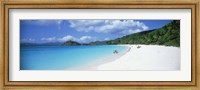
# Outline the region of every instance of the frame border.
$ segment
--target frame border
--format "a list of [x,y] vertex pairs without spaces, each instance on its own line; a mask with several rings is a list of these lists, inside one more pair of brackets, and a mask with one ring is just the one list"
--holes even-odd
[[[5,1],[3,2],[2,3],[2,24],[3,40],[2,38],[3,44],[2,42],[3,48],[3,85],[4,87],[15,86],[193,86],[197,87],[197,68],[198,70],[197,63],[197,54],[198,50],[197,45],[197,39],[198,19],[198,2],[99,2],[81,2],[83,3],[70,1],[68,2],[19,2]],[[184,9],[188,8],[192,10],[192,40],[192,82],[182,81],[181,82],[177,81],[174,82],[168,81],[163,82],[159,81],[132,81],[134,82],[126,81],[121,82],[115,81],[100,81],[102,82],[94,81],[89,81],[83,82],[85,81],[77,82],[73,81],[57,82],[39,81],[41,82],[31,82],[23,81],[25,82],[9,81],[8,78],[9,73],[8,71],[9,61],[8,63],[9,56],[8,58],[9,45],[8,41],[9,29],[9,9],[32,9],[30,8],[39,9],[49,9],[47,8],[55,9],[61,9],[68,8],[73,9],[77,8],[82,9],[80,8],[93,9]]]

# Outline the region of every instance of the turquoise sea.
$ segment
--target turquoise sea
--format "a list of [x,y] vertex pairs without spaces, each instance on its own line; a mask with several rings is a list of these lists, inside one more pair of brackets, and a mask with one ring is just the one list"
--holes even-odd
[[120,53],[126,52],[125,51],[129,48],[126,46],[108,45],[100,45],[96,46],[21,46],[20,49],[20,70],[69,70],[67,69],[73,70],[73,68],[76,68],[87,67],[87,65],[90,65],[95,62],[100,62],[104,60],[104,62],[109,58],[114,57],[113,51],[116,50]]

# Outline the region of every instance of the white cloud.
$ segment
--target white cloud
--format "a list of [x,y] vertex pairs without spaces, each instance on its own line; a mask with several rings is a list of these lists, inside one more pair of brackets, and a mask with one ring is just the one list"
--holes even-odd
[[88,43],[92,41],[96,41],[98,39],[96,37],[88,36],[75,37],[70,35],[66,35],[66,36],[59,38],[54,37],[42,38],[40,40],[48,42],[56,42],[54,41],[63,42],[70,41],[71,40],[76,41],[80,43]]
[[61,38],[56,39],[59,41],[67,41],[71,40],[75,41],[78,40],[74,37],[70,35],[68,35]]
[[69,21],[70,23],[70,27],[73,28],[78,31],[83,32],[92,32],[90,31],[101,33],[108,33],[124,35],[130,34],[143,31],[148,30],[148,26],[147,26],[143,23],[138,21],[130,20],[71,20]]
[[79,38],[81,39],[77,40],[82,43],[86,43],[94,41],[98,40],[97,39],[96,37],[87,36],[83,36]]
[[110,40],[110,38],[106,37],[108,38],[103,39],[106,40]]
[[63,42],[71,40],[76,41],[80,43],[88,43],[92,41],[96,41],[98,39],[96,37],[88,36],[82,36],[78,38],[79,37],[74,37],[70,35],[67,35],[61,38],[56,39],[61,42]]
[[56,20],[57,24],[61,24],[63,20]]
[[35,42],[35,39],[30,38],[24,39],[26,38],[22,39],[21,40],[20,42],[24,43],[28,43]]
[[93,38],[90,36],[83,36],[79,39],[82,40],[89,40]]
[[41,40],[46,41],[52,41],[56,40],[56,37],[50,37],[48,38],[41,38]]
[[60,31],[61,27],[61,23],[64,21],[62,20],[57,20],[58,28]]

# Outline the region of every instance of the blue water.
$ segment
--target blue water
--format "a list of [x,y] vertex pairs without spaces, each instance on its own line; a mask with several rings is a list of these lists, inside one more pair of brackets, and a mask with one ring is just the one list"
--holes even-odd
[[91,63],[96,61],[94,60],[106,60],[106,58],[109,58],[113,56],[114,55],[113,52],[114,50],[118,50],[120,52],[124,52],[129,48],[125,46],[107,45],[100,45],[98,46],[21,46],[20,49],[20,70],[65,70],[78,67],[85,66],[89,65]]

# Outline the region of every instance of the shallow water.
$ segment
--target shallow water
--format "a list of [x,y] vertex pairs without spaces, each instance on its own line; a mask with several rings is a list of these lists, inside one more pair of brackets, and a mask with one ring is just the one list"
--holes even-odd
[[122,53],[125,52],[128,48],[127,46],[109,45],[98,45],[96,46],[21,46],[20,49],[20,70],[66,70],[74,68],[83,67],[87,67],[87,65],[89,65],[95,62],[100,62],[109,58],[114,56],[113,51],[116,50],[120,52],[118,53]]

